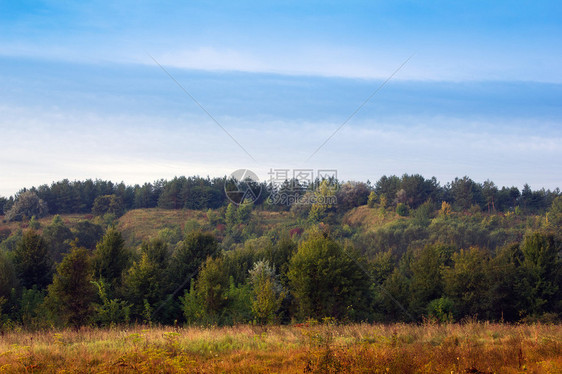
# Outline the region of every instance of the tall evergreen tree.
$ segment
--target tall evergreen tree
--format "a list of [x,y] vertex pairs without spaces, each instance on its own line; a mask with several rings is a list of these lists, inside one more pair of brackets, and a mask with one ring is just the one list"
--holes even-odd
[[53,267],[53,262],[46,242],[38,233],[33,230],[27,230],[23,235],[21,239],[17,244],[14,253],[14,262],[16,273],[21,284],[25,288],[31,288],[35,286],[41,289],[45,288],[51,282]]
[[46,300],[46,304],[64,323],[77,327],[85,324],[93,313],[93,301],[95,300],[96,290],[92,282],[92,263],[88,250],[84,248],[74,248],[70,253],[66,255],[58,266],[56,274],[54,275],[53,282],[48,288],[48,295]]
[[126,300],[133,304],[132,309],[133,318],[151,320],[155,308],[159,307],[164,303],[168,302],[168,295],[170,291],[170,285],[166,276],[169,265],[170,256],[167,244],[160,239],[152,239],[154,240],[142,243],[140,260],[134,262],[131,267],[124,276],[123,283]]

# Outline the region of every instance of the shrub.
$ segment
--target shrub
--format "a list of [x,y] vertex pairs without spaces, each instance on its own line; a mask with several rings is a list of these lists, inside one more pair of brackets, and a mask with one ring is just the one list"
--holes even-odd
[[398,203],[396,209],[396,213],[401,216],[406,216],[409,214],[409,210],[407,206],[403,203]]

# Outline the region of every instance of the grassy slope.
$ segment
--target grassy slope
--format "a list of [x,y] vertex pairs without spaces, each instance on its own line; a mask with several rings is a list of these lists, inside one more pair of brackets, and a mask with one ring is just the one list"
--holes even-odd
[[242,373],[273,372],[291,373],[300,372],[441,373],[486,373],[490,372],[511,373],[560,373],[562,369],[562,326],[467,323],[448,325],[368,325],[364,324],[340,326],[275,326],[271,327],[243,326],[215,328],[136,328],[107,330],[55,331],[32,333],[13,332],[0,336],[0,372],[238,372]]
[[[160,230],[167,227],[171,228],[177,226],[184,230],[184,226],[187,221],[196,221],[201,227],[214,229],[217,227],[210,227],[206,212],[193,210],[167,210],[155,208],[153,209],[143,209],[131,210],[119,219],[118,228],[122,233],[127,244],[133,245],[137,245],[146,239],[156,236]],[[290,222],[290,213],[282,212],[255,211],[256,221],[259,225],[267,230],[282,224]]]
[[179,226],[183,230],[186,221],[191,220],[197,221],[200,225],[204,225],[207,221],[206,215],[204,211],[184,210],[167,210],[155,208],[153,209],[139,209],[130,211],[120,218],[117,227],[122,233],[125,240],[129,244],[134,243],[138,244],[144,240],[156,236],[161,229],[168,227]]
[[[66,226],[72,229],[78,222],[85,220],[90,220],[94,217],[90,214],[68,214],[64,215],[60,215],[62,219]],[[25,229],[29,227],[28,222],[5,222],[5,216],[0,215],[0,232],[4,230],[8,230],[11,232],[15,232],[19,229]],[[49,225],[54,217],[52,216],[48,216],[40,219],[38,221],[41,227],[38,232],[42,232],[42,228]]]
[[379,227],[394,221],[408,218],[401,217],[394,212],[386,211],[383,214],[379,208],[373,209],[365,205],[354,208],[345,214],[342,220],[342,224],[346,224],[352,227],[357,227],[366,232],[371,231]]

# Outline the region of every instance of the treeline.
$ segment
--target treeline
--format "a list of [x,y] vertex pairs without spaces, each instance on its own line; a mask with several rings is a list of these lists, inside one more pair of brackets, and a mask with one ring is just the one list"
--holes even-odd
[[134,209],[159,207],[167,209],[202,209],[215,208],[224,204],[226,200],[224,192],[224,178],[179,177],[169,181],[161,180],[152,183],[130,186],[123,183],[116,184],[110,181],[97,180],[75,181],[71,182],[67,179],[47,185],[20,190],[14,197],[6,198],[0,198],[0,215],[3,211],[6,215],[19,197],[26,192],[32,192],[45,203],[49,214],[91,213],[94,209],[96,200],[103,197],[112,196],[116,198],[120,209],[124,211]]
[[[15,196],[7,198],[0,197],[0,213],[13,220],[30,219],[32,215],[83,213],[103,214],[108,213],[119,215],[128,210],[133,209],[158,207],[166,209],[213,209],[227,205],[229,201],[224,191],[225,183],[230,182],[225,178],[205,178],[197,177],[177,177],[171,180],[160,180],[153,183],[130,186],[123,183],[116,184],[109,181],[98,180],[74,181],[64,180],[47,185],[20,190]],[[411,209],[415,209],[428,200],[438,203],[445,201],[451,204],[454,210],[465,210],[474,205],[489,212],[505,212],[518,209],[528,213],[537,213],[544,212],[560,194],[559,188],[553,191],[542,189],[533,191],[527,183],[521,191],[516,187],[499,187],[489,180],[479,184],[468,177],[456,178],[442,187],[435,178],[427,179],[418,174],[412,175],[405,174],[401,177],[395,176],[383,176],[375,184],[358,182],[344,183],[336,180],[332,183],[339,190],[336,194],[338,205],[334,208],[341,212],[367,203],[370,193],[374,192],[378,198],[382,198],[388,205],[395,206],[402,203]],[[295,199],[285,204],[269,204],[268,197],[272,194],[289,194],[294,197],[304,196],[319,186],[319,181],[303,187],[297,180],[291,180],[277,186],[265,181],[259,185],[261,192],[254,204],[270,210],[290,210]],[[33,212],[13,208],[22,195],[27,196],[36,196],[42,205]]]

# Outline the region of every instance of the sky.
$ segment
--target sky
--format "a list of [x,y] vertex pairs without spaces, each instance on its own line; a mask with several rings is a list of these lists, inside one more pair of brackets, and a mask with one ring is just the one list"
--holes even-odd
[[490,179],[498,185],[522,187],[527,182],[533,189],[562,187],[562,17],[562,3],[555,1],[343,1],[134,1],[0,1],[0,196],[11,196],[21,189],[62,180],[106,179],[132,184],[183,175],[220,177],[242,168],[252,169],[265,181],[271,169],[335,169],[342,180],[374,181],[386,174],[420,173],[427,178],[434,176],[443,184],[466,175],[479,182]]

